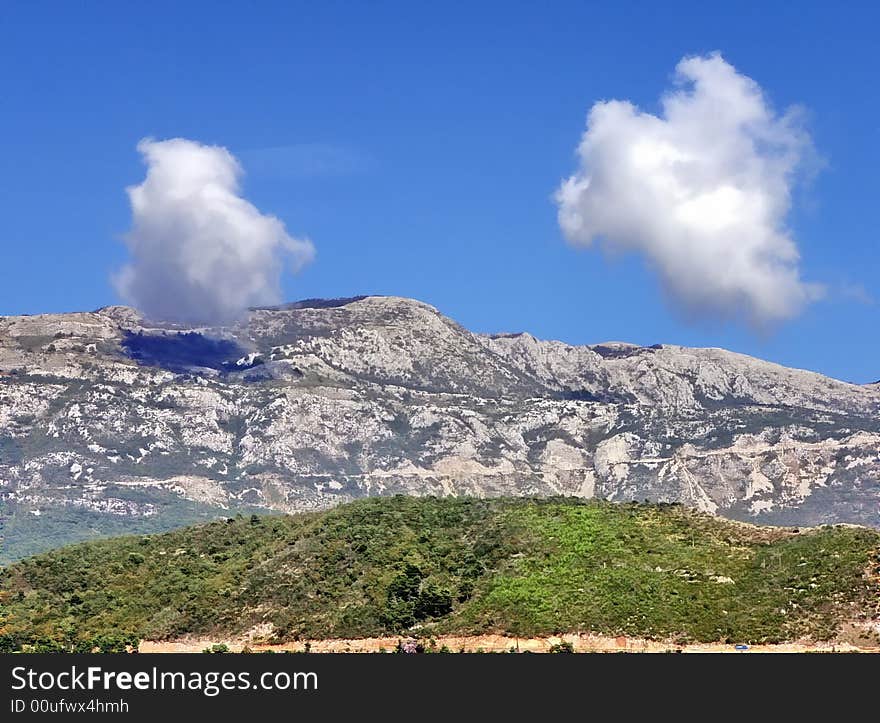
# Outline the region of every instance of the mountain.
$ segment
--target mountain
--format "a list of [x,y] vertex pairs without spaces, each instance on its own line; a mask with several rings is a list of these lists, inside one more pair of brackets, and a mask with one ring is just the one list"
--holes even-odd
[[0,318],[0,563],[78,539],[111,534],[151,532],[236,512],[317,510],[367,495],[571,495],[619,501],[644,499],[680,503],[730,518],[787,526],[845,522],[880,526],[880,386],[850,384],[721,350],[659,345],[645,348],[617,341],[578,347],[517,333],[489,336],[471,333],[426,304],[403,298],[370,296],[335,300],[310,300],[252,311],[240,324],[214,328],[150,322],[130,308],[115,306],[93,312]]
[[417,633],[421,636],[499,633],[525,637],[580,631],[682,642],[770,642],[829,639],[874,648],[880,641],[880,531],[843,525],[807,531],[744,525],[678,506],[610,503],[569,498],[531,499],[418,498],[398,496],[355,501],[324,512],[292,516],[240,517],[147,537],[132,536],[84,543],[23,560],[0,571],[0,651],[117,650],[142,639],[165,640],[195,635],[268,642]]

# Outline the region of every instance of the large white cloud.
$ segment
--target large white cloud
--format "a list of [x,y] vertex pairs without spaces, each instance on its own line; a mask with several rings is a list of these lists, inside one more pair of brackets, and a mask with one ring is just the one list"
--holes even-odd
[[119,295],[151,318],[204,323],[222,323],[236,320],[250,306],[278,303],[281,299],[281,275],[286,263],[296,270],[315,255],[311,241],[292,237],[278,218],[263,214],[240,195],[238,180],[242,170],[236,159],[225,149],[180,138],[162,141],[144,139],[137,145],[148,167],[145,181],[127,189],[133,216],[132,228],[125,238],[132,260],[113,278]]
[[642,112],[628,101],[598,101],[589,112],[586,129],[578,149],[580,167],[557,191],[560,225],[566,238],[575,245],[589,245],[597,240],[611,251],[641,252],[659,276],[669,297],[688,314],[741,319],[762,328],[796,315],[823,290],[800,279],[798,248],[785,223],[791,204],[792,187],[811,152],[811,143],[795,109],[781,115],[774,113],[757,83],[743,75],[716,53],[708,56],[684,58],[677,66],[675,88],[662,98],[660,116]]

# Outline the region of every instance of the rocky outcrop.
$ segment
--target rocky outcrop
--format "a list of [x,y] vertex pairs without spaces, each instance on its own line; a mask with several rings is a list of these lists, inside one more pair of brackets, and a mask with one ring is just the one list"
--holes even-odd
[[840,521],[880,525],[880,387],[854,385],[721,350],[668,346],[642,347],[616,342],[579,347],[522,335],[481,336],[469,332],[424,303],[394,297],[361,297],[349,300],[311,301],[254,311],[240,324],[225,328],[196,328],[146,322],[132,308],[112,307],[89,313],[0,318],[0,517],[8,550],[23,532],[57,542],[95,532],[162,528],[212,515],[268,508],[285,511],[317,509],[359,496],[380,494],[571,495],[681,502],[733,518],[798,525]]

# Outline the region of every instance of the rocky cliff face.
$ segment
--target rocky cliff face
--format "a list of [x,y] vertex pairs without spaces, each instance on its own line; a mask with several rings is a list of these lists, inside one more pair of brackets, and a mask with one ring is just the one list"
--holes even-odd
[[483,336],[470,333],[423,302],[391,297],[366,297],[346,300],[312,301],[253,311],[245,322],[229,328],[196,328],[148,323],[130,308],[112,307],[89,313],[0,318],[0,519],[3,550],[1,560],[89,535],[159,529],[215,515],[269,508],[282,511],[318,509],[359,496],[382,494],[571,495],[680,502],[732,518],[796,525],[851,521],[880,527],[880,387],[852,385],[721,350],[611,343],[580,347],[518,335]]

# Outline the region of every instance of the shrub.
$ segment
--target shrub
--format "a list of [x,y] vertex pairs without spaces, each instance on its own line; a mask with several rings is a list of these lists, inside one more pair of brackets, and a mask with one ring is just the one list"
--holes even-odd
[[214,644],[204,649],[202,652],[208,654],[220,654],[229,653],[229,649],[227,645],[222,643],[220,644]]

